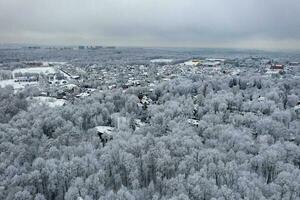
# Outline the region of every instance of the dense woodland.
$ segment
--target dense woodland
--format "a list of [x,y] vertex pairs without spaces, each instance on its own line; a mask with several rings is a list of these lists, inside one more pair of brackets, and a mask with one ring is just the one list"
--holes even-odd
[[[26,98],[35,92],[28,90],[14,95],[12,87],[0,88],[0,199],[7,200],[79,200],[140,200],[144,199],[199,200],[217,199],[222,200],[245,199],[251,200],[266,199],[284,199],[289,200],[300,199],[300,121],[293,107],[299,102],[300,90],[300,79],[278,79],[264,78],[248,74],[247,76],[233,77],[216,76],[212,77],[196,76],[189,79],[177,79],[159,84],[150,93],[146,88],[138,87],[128,89],[125,93],[118,89],[94,94],[90,97],[70,103],[62,107],[52,108],[45,106],[29,106]],[[130,122],[139,119],[147,125],[137,128],[133,122],[118,129],[110,142],[103,146],[94,127],[99,125],[116,126],[114,119],[116,115],[128,118]],[[147,107],[138,106],[140,95],[147,93],[153,103]],[[188,123],[188,119],[200,120],[197,126]]]

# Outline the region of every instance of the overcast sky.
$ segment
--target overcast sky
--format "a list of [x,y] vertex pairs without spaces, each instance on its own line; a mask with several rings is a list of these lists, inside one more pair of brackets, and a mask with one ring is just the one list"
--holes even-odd
[[300,49],[300,0],[0,0],[0,43],[22,43],[58,45],[77,45],[81,44],[90,45],[143,46],[186,47],[221,47],[294,49]]

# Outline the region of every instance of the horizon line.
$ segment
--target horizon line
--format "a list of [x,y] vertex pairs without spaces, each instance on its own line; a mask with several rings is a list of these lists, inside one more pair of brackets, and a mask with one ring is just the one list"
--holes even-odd
[[300,52],[300,47],[299,49],[291,48],[261,48],[241,47],[232,47],[210,46],[212,47],[206,46],[164,46],[152,45],[154,46],[146,45],[130,45],[132,46],[126,45],[118,45],[98,44],[48,44],[28,43],[0,43],[0,46],[30,46],[51,47],[68,47],[89,46],[99,46],[106,47],[127,48],[133,48],[162,49],[208,49],[233,50],[250,51],[254,51],[275,52],[281,52],[283,53],[284,51],[289,52]]

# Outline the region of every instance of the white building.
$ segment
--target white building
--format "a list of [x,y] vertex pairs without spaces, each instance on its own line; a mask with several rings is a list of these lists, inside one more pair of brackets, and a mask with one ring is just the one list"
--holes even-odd
[[199,66],[202,62],[202,60],[194,59],[184,62],[184,65],[191,66]]
[[209,61],[202,63],[202,66],[207,67],[216,67],[221,65],[221,62],[219,61]]

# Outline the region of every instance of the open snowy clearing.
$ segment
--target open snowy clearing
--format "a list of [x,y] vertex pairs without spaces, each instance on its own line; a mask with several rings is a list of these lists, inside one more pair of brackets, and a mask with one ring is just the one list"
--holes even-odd
[[59,107],[65,105],[66,101],[67,100],[61,99],[57,99],[52,97],[48,97],[41,96],[37,97],[34,97],[30,98],[32,101],[32,105],[46,105],[52,108],[57,107]]
[[37,82],[16,82],[12,79],[8,79],[10,80],[1,80],[0,83],[0,87],[2,87],[2,88],[10,85],[13,86],[14,89],[16,90],[25,88],[27,86],[31,86],[36,85],[39,83]]

